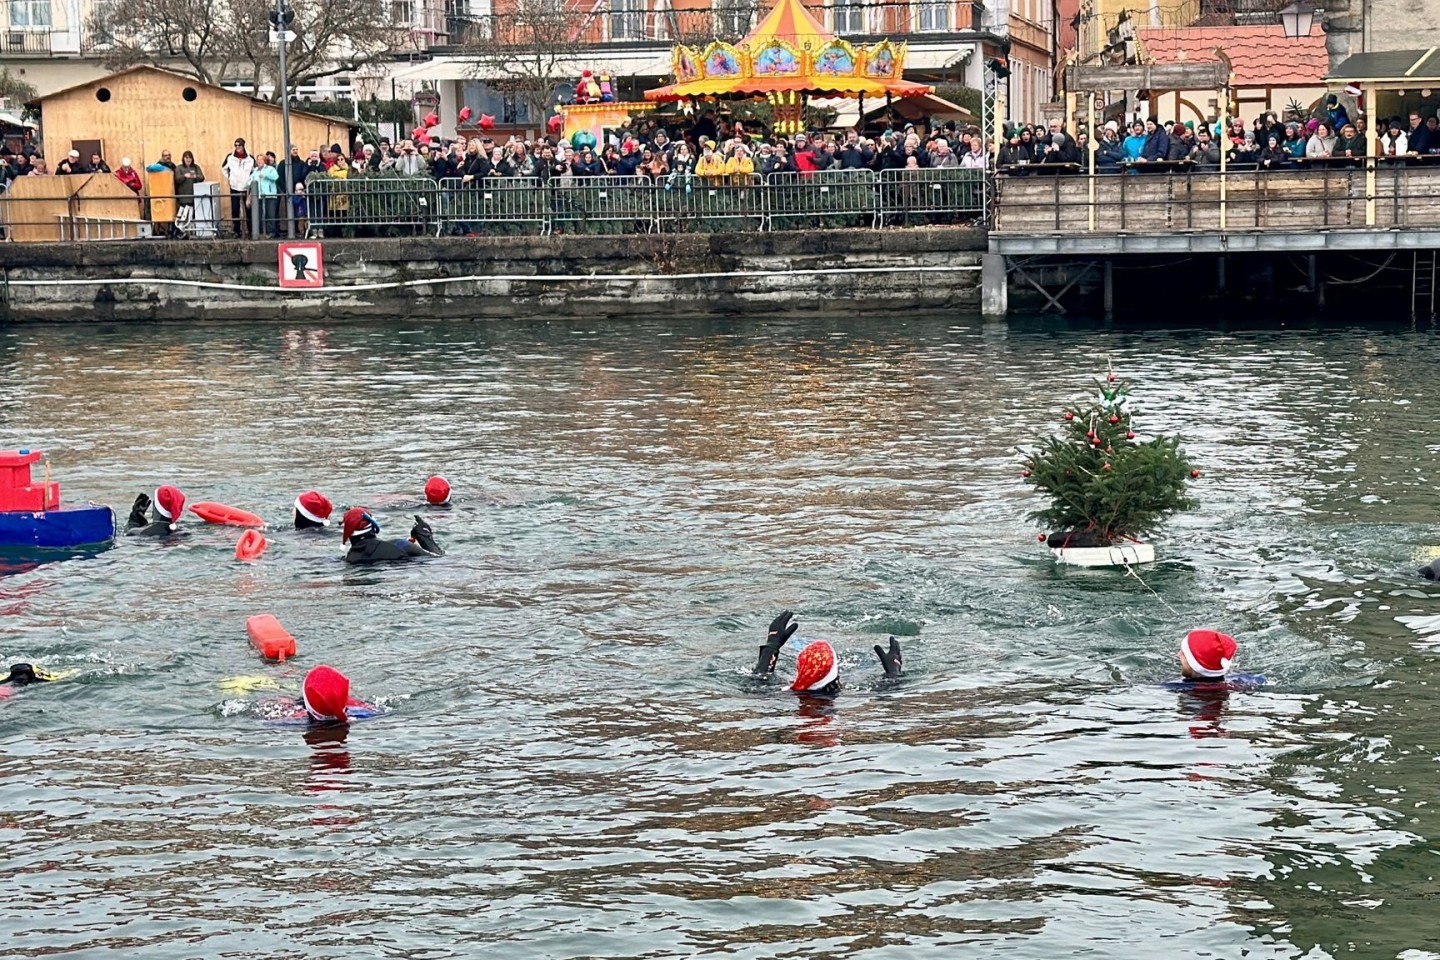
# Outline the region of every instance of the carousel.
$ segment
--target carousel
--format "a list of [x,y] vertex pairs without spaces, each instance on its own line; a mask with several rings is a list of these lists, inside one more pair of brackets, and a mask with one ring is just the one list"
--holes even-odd
[[678,45],[671,50],[675,83],[645,91],[646,101],[674,101],[765,100],[772,106],[774,133],[791,134],[805,130],[805,110],[812,99],[859,99],[862,117],[866,97],[874,100],[923,96],[933,93],[932,86],[902,80],[907,44],[883,40],[870,46],[852,44],[827,31],[798,0],[776,0],[775,6],[747,36],[734,45],[716,40],[703,48]]

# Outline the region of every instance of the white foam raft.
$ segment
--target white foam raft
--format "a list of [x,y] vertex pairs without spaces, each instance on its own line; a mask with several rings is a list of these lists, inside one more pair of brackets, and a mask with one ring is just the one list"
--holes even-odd
[[1059,563],[1087,567],[1122,567],[1155,562],[1155,551],[1153,545],[1139,542],[1131,542],[1103,547],[1087,547],[1053,548],[1052,552]]

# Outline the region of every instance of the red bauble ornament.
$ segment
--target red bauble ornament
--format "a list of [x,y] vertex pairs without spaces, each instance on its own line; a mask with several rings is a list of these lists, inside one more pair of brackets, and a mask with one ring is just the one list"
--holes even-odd
[[1133,431],[1127,431],[1126,438],[1128,440],[1134,440],[1136,435]]
[[1022,472],[1022,477],[1029,478],[1031,475],[1031,471],[1027,469]]
[[1112,415],[1109,419],[1110,424],[1114,425],[1119,423],[1119,417],[1116,415]]
[[1044,533],[1040,533],[1037,537],[1038,541],[1043,543],[1048,539],[1047,535]]
[[1108,381],[1113,382],[1116,380],[1116,376],[1112,371],[1108,375]]
[[1075,418],[1073,412],[1066,411],[1063,418],[1067,421],[1071,421]]
[[1101,469],[1108,471],[1112,469],[1111,463],[1105,463]]
[[1200,471],[1193,469],[1190,474],[1192,479],[1198,479],[1201,475]]
[[1097,436],[1095,436],[1092,441],[1093,445],[1098,446],[1101,444],[1101,439]]
[[1105,453],[1108,455],[1113,454],[1113,448],[1108,445],[1105,449]]

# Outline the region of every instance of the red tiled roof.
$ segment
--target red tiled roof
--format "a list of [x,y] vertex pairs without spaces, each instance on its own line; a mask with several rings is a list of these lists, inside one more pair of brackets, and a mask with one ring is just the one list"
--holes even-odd
[[1162,64],[1216,62],[1215,48],[1221,48],[1232,61],[1236,86],[1321,86],[1330,66],[1323,32],[1317,28],[1304,38],[1285,38],[1282,25],[1204,27],[1144,28],[1137,31],[1144,61]]

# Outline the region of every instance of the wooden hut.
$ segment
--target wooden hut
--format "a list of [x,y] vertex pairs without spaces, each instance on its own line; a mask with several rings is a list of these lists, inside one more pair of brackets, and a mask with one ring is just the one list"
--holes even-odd
[[[283,160],[284,143],[281,106],[151,66],[137,66],[102,78],[57,91],[38,99],[46,156],[52,171],[73,147],[87,162],[91,152],[99,152],[115,170],[123,157],[128,156],[139,171],[160,158],[161,151],[169,149],[178,164],[184,150],[191,150],[208,179],[224,181],[219,168],[237,138],[244,138],[252,155],[272,151]],[[351,144],[351,122],[291,109],[291,141],[305,153],[323,144]]]

